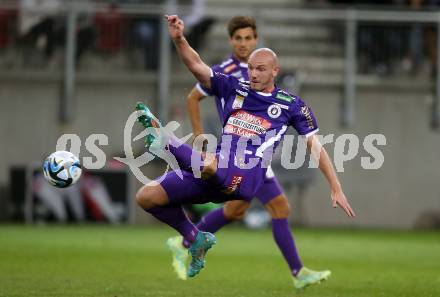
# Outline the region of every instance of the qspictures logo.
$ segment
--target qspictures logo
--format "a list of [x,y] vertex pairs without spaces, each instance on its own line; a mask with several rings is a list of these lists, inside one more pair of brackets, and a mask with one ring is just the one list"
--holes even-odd
[[[154,180],[160,183],[170,169],[183,179],[182,170],[176,157],[168,149],[170,145],[177,148],[187,143],[193,134],[189,134],[179,139],[175,133],[181,126],[178,122],[172,121],[160,128],[147,128],[137,135],[132,137],[138,114],[134,111],[127,119],[123,132],[123,149],[125,156],[113,158],[125,164],[142,184],[147,184]],[[200,167],[204,161],[199,150],[194,148],[200,147],[203,142],[207,142],[208,152],[215,153],[217,145],[221,148],[218,163],[219,168],[226,168],[230,165],[228,157],[239,158],[242,170],[251,169],[260,164],[265,164],[266,167],[270,166],[275,142],[272,138],[279,136],[264,123],[257,119],[252,119],[252,125],[244,125],[239,121],[244,119],[246,115],[237,116],[237,121],[228,124],[234,127],[234,131],[240,131],[244,133],[232,133],[240,137],[235,146],[231,146],[232,134],[225,134],[219,142],[214,135],[206,134],[200,135],[194,139],[193,153],[191,157],[191,166],[195,176],[200,178]],[[311,151],[315,158],[310,158],[308,168],[318,168],[320,151],[324,145],[334,144],[333,149],[333,163],[337,172],[344,172],[344,166],[348,161],[352,162],[359,156],[361,167],[366,170],[377,170],[383,166],[385,158],[381,148],[388,144],[384,134],[370,134],[362,138],[354,134],[344,134],[337,136],[333,134],[327,135],[316,135],[317,145],[312,145]],[[285,135],[281,147],[281,166],[286,169],[297,169],[303,166],[308,153],[305,136]],[[94,157],[88,156],[82,157],[82,166],[90,170],[103,168],[107,161],[107,157],[101,147],[109,144],[109,137],[104,134],[91,134],[86,138],[85,148]],[[57,141],[56,150],[69,150],[78,157],[81,149],[81,138],[75,134],[63,134]],[[144,175],[141,169],[156,158],[163,160],[167,165],[166,170],[157,177],[150,178]],[[154,142],[139,156],[135,157],[132,144],[137,141],[142,141],[149,136],[153,136]],[[267,134],[263,142],[257,135],[264,130]],[[259,162],[262,155],[270,157],[264,162]],[[307,117],[307,109],[302,113]],[[365,152],[360,152],[361,144]],[[299,139],[295,143],[295,137]],[[70,141],[70,149],[67,148]]]

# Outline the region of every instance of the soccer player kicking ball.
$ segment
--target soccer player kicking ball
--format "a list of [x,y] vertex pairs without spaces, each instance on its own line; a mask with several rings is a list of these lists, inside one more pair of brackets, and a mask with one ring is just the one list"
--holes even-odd
[[[299,289],[309,285],[318,283],[328,278],[331,274],[330,270],[320,271],[314,271],[303,266],[289,228],[288,219],[290,209],[288,201],[277,179],[269,167],[263,182],[256,194],[256,198],[265,206],[272,218],[272,230],[274,238],[288,265],[292,274],[295,287]],[[236,16],[229,21],[227,27],[231,46],[233,52],[230,57],[219,64],[212,66],[213,71],[233,76],[242,81],[249,81],[247,60],[256,47],[258,40],[256,23],[254,18],[246,16]],[[214,233],[224,226],[236,220],[241,220],[251,203],[243,200],[227,201],[224,206],[205,215],[196,226],[200,230]],[[192,90],[188,96],[187,105],[195,137],[203,133],[200,116],[200,101],[211,94],[210,90],[205,89],[198,83]],[[189,245],[179,235],[168,239],[167,244],[173,255],[173,266],[179,278],[185,280],[187,276],[186,265],[188,254],[186,249]],[[215,96],[215,102],[221,123],[225,123],[224,99]],[[280,103],[291,101],[295,99],[287,94],[281,93],[277,96]],[[244,97],[237,100],[238,104],[242,104]]]
[[[170,172],[161,178],[161,183],[153,182],[141,187],[136,196],[137,202],[145,210],[161,221],[176,229],[189,244],[189,251],[192,257],[188,271],[188,276],[195,276],[204,266],[206,253],[215,243],[215,235],[201,231],[189,221],[182,209],[182,204],[214,202],[225,202],[231,200],[241,200],[250,201],[264,182],[266,176],[268,160],[281,140],[289,125],[293,126],[299,134],[305,136],[308,147],[315,158],[319,160],[319,167],[330,184],[333,207],[340,206],[351,218],[355,215],[347,201],[328,155],[314,134],[319,130],[312,112],[302,100],[275,86],[274,80],[279,70],[277,58],[271,49],[258,49],[249,56],[248,67],[250,83],[240,82],[237,78],[213,71],[201,60],[199,56],[188,44],[183,34],[183,21],[176,16],[166,16],[170,35],[183,62],[205,89],[210,90],[214,95],[224,99],[224,118],[222,138],[232,140],[226,150],[223,145],[219,146],[214,157],[206,159],[202,168],[202,178],[196,178],[192,172],[191,159],[195,152],[186,144],[162,143],[163,137],[148,138],[151,147],[164,147],[175,156],[182,169],[180,178],[177,171]],[[137,109],[143,112],[139,119],[146,128],[161,126],[145,106],[138,105]],[[293,99],[288,102],[278,97],[289,96]],[[243,138],[247,146],[243,149]]]

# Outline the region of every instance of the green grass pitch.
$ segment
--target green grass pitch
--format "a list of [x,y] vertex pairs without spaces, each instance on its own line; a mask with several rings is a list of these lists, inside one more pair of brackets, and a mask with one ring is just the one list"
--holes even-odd
[[206,267],[197,278],[186,281],[176,280],[170,264],[170,255],[165,246],[165,239],[175,234],[173,230],[160,226],[113,227],[107,226],[61,226],[39,227],[0,225],[0,297],[23,296],[27,297],[38,296],[101,296],[112,297],[149,296],[234,297],[285,296],[353,297],[357,296],[372,297],[407,296],[440,297],[440,232],[404,232],[341,230],[317,230],[303,229],[295,230],[296,243],[305,264],[314,269],[331,269],[333,274],[329,281],[301,292],[295,292],[286,266],[272,238],[270,230],[256,231],[228,227],[218,233],[218,243],[208,254]]

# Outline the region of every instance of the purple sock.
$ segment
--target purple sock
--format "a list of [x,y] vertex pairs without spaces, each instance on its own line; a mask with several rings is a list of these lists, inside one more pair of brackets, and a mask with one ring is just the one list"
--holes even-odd
[[197,228],[202,231],[213,233],[217,232],[220,229],[224,226],[230,223],[231,221],[227,219],[224,215],[223,207],[211,211],[203,216],[197,225]]
[[[232,222],[229,220],[224,216],[223,207],[214,210],[208,213],[202,217],[202,218],[196,226],[198,230],[213,233],[217,232],[220,229],[224,226]],[[186,240],[184,238],[183,243],[184,247],[189,247],[190,243]]]
[[154,216],[154,217],[170,226],[180,233],[186,241],[192,243],[197,235],[198,229],[193,225],[184,212],[182,207],[180,205],[174,206],[166,205],[168,206],[157,206],[147,210],[145,210]]
[[274,238],[285,259],[288,264],[292,274],[295,276],[303,266],[299,257],[288,223],[288,219],[272,219],[272,230]]

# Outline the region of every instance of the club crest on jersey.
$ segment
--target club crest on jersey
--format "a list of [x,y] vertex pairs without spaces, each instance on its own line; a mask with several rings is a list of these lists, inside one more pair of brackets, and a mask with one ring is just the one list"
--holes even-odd
[[268,107],[267,112],[269,116],[270,117],[276,119],[274,118],[278,118],[281,114],[281,107],[276,104],[273,104]]

